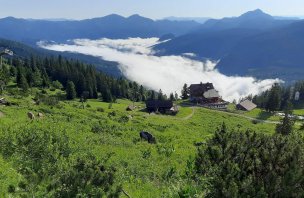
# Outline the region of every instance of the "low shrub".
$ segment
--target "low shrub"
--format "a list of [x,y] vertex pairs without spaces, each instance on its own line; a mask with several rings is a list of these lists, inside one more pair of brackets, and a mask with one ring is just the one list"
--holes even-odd
[[97,107],[97,111],[100,112],[104,112],[105,111],[104,108],[100,107]]

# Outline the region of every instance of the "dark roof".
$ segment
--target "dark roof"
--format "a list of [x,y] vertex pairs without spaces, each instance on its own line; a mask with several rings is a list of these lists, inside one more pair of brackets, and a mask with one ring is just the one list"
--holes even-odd
[[146,103],[146,107],[149,108],[167,108],[169,109],[173,107],[173,102],[170,100],[147,100]]
[[258,106],[249,100],[245,100],[243,101],[239,104],[237,105],[247,110],[248,111],[250,111],[256,108]]
[[191,84],[189,88],[190,90],[190,95],[197,96],[202,96],[205,92],[209,90],[214,89],[214,88],[213,84],[208,82],[209,83],[206,83],[202,84],[204,83],[196,84]]

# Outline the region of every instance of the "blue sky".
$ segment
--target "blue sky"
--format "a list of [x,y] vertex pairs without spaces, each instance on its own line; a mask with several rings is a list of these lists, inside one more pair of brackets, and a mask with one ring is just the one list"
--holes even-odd
[[288,16],[304,16],[304,0],[0,0],[0,18],[11,16],[22,18],[59,18],[80,19],[98,17],[114,13],[126,16],[137,14],[155,19],[157,19],[169,16],[192,17],[208,17],[219,18],[227,16],[237,16],[247,11],[259,8],[268,13],[273,15]]

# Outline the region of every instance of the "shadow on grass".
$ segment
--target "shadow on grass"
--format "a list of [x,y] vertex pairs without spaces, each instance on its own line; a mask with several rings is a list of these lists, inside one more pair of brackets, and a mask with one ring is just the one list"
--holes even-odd
[[258,114],[257,119],[264,120],[266,120],[270,118],[273,114],[270,112],[264,111],[262,111]]
[[194,103],[193,103],[186,101],[184,101],[178,104],[182,107],[185,107],[198,106]]

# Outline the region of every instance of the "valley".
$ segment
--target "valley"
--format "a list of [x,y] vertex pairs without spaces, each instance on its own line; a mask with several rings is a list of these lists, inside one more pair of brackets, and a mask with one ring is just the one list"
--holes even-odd
[[118,1],[93,0],[89,2],[58,0],[40,2],[31,0],[24,2],[8,1],[1,3],[0,26],[0,197],[24,198],[28,197],[39,198],[171,198],[290,197],[304,197],[304,70],[302,57],[304,40],[304,24],[302,14],[295,11],[304,7],[299,1],[295,7],[282,2],[276,5],[273,1],[253,2],[228,1],[163,1],[159,0],[135,3],[130,0]]

